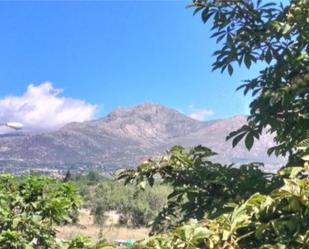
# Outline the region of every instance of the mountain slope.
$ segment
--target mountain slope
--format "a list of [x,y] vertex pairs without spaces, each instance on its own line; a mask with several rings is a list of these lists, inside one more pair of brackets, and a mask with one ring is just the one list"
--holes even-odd
[[172,109],[156,104],[143,104],[132,107],[117,109],[105,117],[98,120],[81,123],[71,123],[56,131],[43,134],[30,135],[15,137],[0,137],[0,168],[5,169],[15,167],[50,167],[64,169],[74,168],[81,169],[97,167],[111,169],[126,166],[134,166],[141,160],[151,156],[162,154],[168,148],[176,144],[191,146],[202,144],[208,146],[220,154],[216,160],[228,163],[255,161],[263,161],[270,167],[282,163],[282,159],[268,157],[266,153],[267,148],[273,144],[271,136],[265,134],[259,142],[255,143],[253,150],[249,152],[241,145],[232,150],[231,142],[225,142],[226,135],[242,125],[247,119],[243,116],[237,116],[227,119],[203,122],[192,119]]

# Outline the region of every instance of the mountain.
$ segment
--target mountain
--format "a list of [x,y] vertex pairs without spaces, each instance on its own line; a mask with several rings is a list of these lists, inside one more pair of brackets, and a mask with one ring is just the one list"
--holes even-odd
[[50,169],[75,169],[82,170],[92,168],[102,168],[109,170],[125,166],[134,166],[142,160],[151,156],[159,155],[172,146],[178,144],[185,146],[192,146],[200,144],[208,146],[219,154],[214,160],[226,163],[238,163],[256,161],[263,161],[270,171],[283,163],[283,158],[267,157],[266,150],[274,144],[271,135],[263,135],[259,141],[255,143],[254,147],[249,153],[242,144],[233,149],[230,141],[226,142],[225,138],[228,133],[240,127],[246,120],[246,116],[236,116],[231,118],[204,122],[195,120],[174,110],[161,105],[147,103],[131,107],[116,109],[105,117],[97,120],[80,123],[71,123],[56,131],[45,133],[20,136],[0,136],[0,170],[5,171],[22,171],[29,168]]

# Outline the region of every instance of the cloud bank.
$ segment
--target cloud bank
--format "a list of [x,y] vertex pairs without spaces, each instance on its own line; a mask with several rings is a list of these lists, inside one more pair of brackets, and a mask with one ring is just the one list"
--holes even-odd
[[190,113],[187,115],[190,117],[197,120],[202,121],[206,120],[207,117],[212,115],[215,113],[211,110],[206,108],[197,109],[193,107],[195,106],[191,105],[189,106],[190,110]]
[[57,129],[70,122],[82,122],[88,120],[93,119],[97,110],[97,106],[88,103],[82,100],[61,96],[62,90],[54,87],[52,83],[48,82],[45,82],[36,86],[32,84],[28,85],[25,93],[20,96],[8,96],[0,99],[0,123],[9,122],[19,122],[23,124],[25,131],[44,131]]

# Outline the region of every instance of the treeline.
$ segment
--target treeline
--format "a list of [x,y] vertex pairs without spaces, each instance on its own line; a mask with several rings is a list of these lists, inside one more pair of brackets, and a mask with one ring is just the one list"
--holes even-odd
[[94,222],[99,225],[103,225],[107,217],[106,212],[111,211],[115,211],[120,215],[119,224],[133,227],[146,226],[150,226],[152,222],[166,203],[167,201],[167,196],[171,193],[171,188],[166,184],[157,184],[152,187],[148,186],[143,189],[132,185],[124,185],[123,182],[107,178],[94,171],[91,171],[82,175],[72,175],[68,178],[78,187],[79,194],[83,197],[83,207],[89,209],[94,218]]

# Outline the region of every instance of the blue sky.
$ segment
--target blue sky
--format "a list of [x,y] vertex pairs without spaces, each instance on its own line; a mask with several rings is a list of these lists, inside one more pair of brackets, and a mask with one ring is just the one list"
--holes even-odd
[[[238,71],[230,78],[227,73],[211,72],[211,65],[214,59],[211,55],[218,46],[210,39],[209,26],[202,23],[200,17],[192,15],[192,9],[184,8],[189,1],[82,1],[0,2],[0,30],[1,34],[0,45],[0,97],[3,101],[11,96],[23,96],[30,83],[35,87],[47,81],[52,82],[47,91],[56,98],[86,104],[95,105],[95,118],[104,115],[116,107],[132,105],[145,102],[153,102],[160,103],[179,110],[189,115],[197,111],[208,110],[209,112],[202,118],[209,119],[222,118],[247,113],[249,99],[243,97],[241,92],[235,93],[236,87],[245,79],[253,77],[258,71],[242,69]],[[32,95],[28,95],[22,101],[31,101]],[[12,111],[6,106],[8,112],[18,111],[17,107]],[[8,118],[0,113],[2,119]],[[61,93],[54,89],[62,89]],[[49,112],[48,108],[43,111]]]

